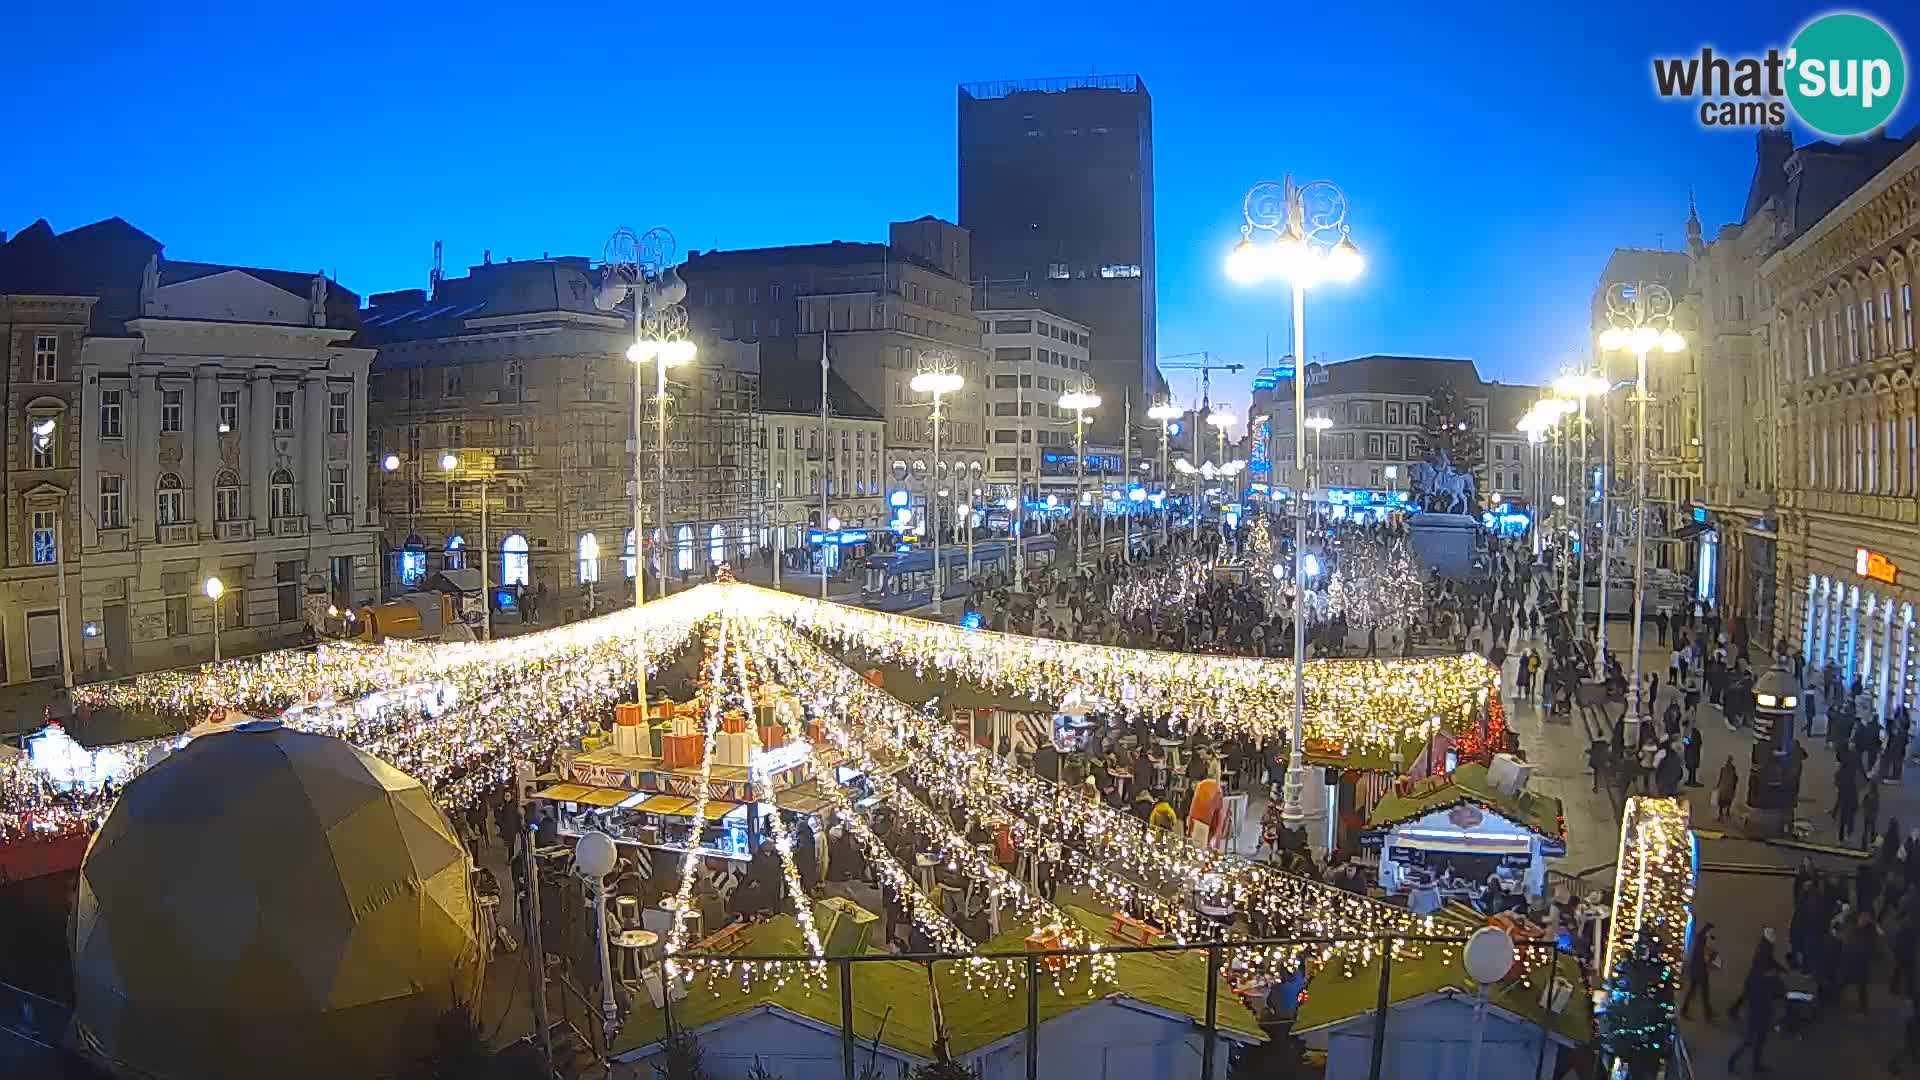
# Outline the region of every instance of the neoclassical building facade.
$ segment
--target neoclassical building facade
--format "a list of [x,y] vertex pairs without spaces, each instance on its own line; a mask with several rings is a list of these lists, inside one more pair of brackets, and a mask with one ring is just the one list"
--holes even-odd
[[1920,284],[1920,144],[1916,143],[1761,265],[1763,292],[1772,298],[1772,357],[1781,390],[1778,429],[1780,545],[1776,586],[1780,609],[1775,636],[1804,651],[1812,665],[1837,664],[1847,680],[1861,682],[1882,719],[1900,705],[1912,706],[1920,676],[1915,608],[1920,605],[1920,383],[1916,382],[1915,286]]

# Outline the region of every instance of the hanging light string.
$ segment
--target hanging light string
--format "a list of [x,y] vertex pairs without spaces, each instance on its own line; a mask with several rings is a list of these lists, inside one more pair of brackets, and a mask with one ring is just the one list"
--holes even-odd
[[1690,807],[1685,799],[1636,796],[1627,800],[1621,828],[1613,902],[1601,972],[1611,980],[1645,932],[1664,967],[1669,992],[1676,989],[1689,939],[1697,868],[1696,840],[1690,824]]
[[664,971],[669,978],[677,973],[679,961],[675,958],[685,944],[687,928],[686,916],[692,905],[692,895],[701,859],[698,854],[705,823],[716,737],[720,727],[721,701],[717,689],[724,675],[723,663],[728,626],[724,619],[705,632],[708,648],[708,698],[703,718],[703,745],[690,814],[693,826],[680,867],[680,878],[674,899],[672,922],[665,947]]

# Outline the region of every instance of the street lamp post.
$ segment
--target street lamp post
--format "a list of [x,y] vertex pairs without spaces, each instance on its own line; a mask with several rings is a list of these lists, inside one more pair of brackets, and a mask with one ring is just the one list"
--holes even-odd
[[930,530],[933,536],[932,606],[936,616],[943,614],[943,568],[941,562],[941,504],[944,498],[939,489],[940,433],[943,396],[958,391],[964,383],[962,377],[953,371],[928,369],[916,374],[910,384],[912,391],[932,395],[932,466],[928,471],[928,482],[931,490],[928,505],[932,518]]
[[1608,616],[1610,580],[1610,559],[1612,534],[1611,517],[1611,491],[1613,446],[1611,408],[1611,385],[1606,385],[1601,393],[1602,415],[1602,451],[1597,485],[1600,493],[1600,514],[1602,521],[1600,558],[1599,623],[1596,633],[1596,657],[1603,656],[1605,651],[1605,629]]
[[1169,467],[1170,423],[1184,414],[1183,410],[1170,400],[1152,406],[1148,411],[1148,418],[1159,421],[1162,432],[1159,475],[1162,493],[1161,518],[1163,546],[1169,539],[1171,507],[1169,502],[1171,482]]
[[[1216,430],[1218,460],[1223,464],[1227,461],[1227,444],[1228,430],[1236,422],[1233,413],[1222,410],[1217,410],[1207,414],[1206,423]],[[1238,503],[1238,491],[1234,490],[1232,501]],[[1223,512],[1221,520],[1222,531],[1224,534],[1225,517]],[[1222,492],[1223,497],[1229,493],[1223,485]]]
[[[1588,398],[1605,392],[1606,382],[1594,373],[1582,372],[1561,377],[1554,382],[1555,391],[1561,397],[1577,403],[1577,435],[1579,447],[1579,473],[1581,478],[1577,519],[1578,550],[1574,573],[1577,592],[1575,606],[1578,635],[1585,634],[1585,566],[1587,554],[1587,506],[1591,490],[1589,460]],[[1603,639],[1596,649],[1604,649]]]
[[[1322,439],[1324,432],[1333,426],[1333,421],[1325,415],[1315,415],[1305,419],[1305,426],[1314,433],[1314,451],[1311,477],[1302,477],[1302,487],[1309,490],[1321,483],[1324,471],[1322,447]],[[1304,513],[1305,502],[1297,502]]]
[[1616,281],[1606,290],[1606,312],[1610,325],[1598,338],[1602,351],[1630,351],[1636,358],[1635,393],[1635,498],[1634,509],[1635,569],[1629,714],[1642,721],[1653,704],[1644,700],[1640,676],[1645,584],[1645,545],[1648,475],[1647,424],[1647,355],[1656,348],[1670,354],[1685,350],[1686,340],[1674,326],[1675,306],[1671,292],[1662,284],[1642,282],[1631,284]]
[[[1242,238],[1228,258],[1227,272],[1238,281],[1250,283],[1269,277],[1285,277],[1291,284],[1294,358],[1295,474],[1305,480],[1305,445],[1299,429],[1305,415],[1304,297],[1306,289],[1326,281],[1352,281],[1363,269],[1361,254],[1348,236],[1346,195],[1336,185],[1322,180],[1296,186],[1290,176],[1279,183],[1265,182],[1255,185],[1243,199]],[[1305,820],[1304,793],[1306,778],[1303,744],[1305,630],[1304,621],[1306,516],[1296,497],[1294,649],[1294,702],[1290,734],[1289,769],[1284,787],[1283,822],[1290,828],[1299,828]],[[1256,245],[1251,239],[1256,228],[1272,234],[1272,242]]]
[[[489,571],[490,540],[488,530],[489,480],[484,473],[479,477],[480,497],[480,549],[481,591],[483,622],[483,640],[491,640],[491,605]],[[440,462],[442,469],[449,474],[449,486],[454,482],[451,475],[459,466],[459,458],[453,452],[444,453]],[[639,568],[636,562],[636,575]]]
[[210,576],[204,581],[203,592],[211,602],[212,615],[213,657],[215,663],[221,662],[222,657],[220,638],[220,618],[219,603],[225,591],[224,583],[216,576]]
[[1064,392],[1058,399],[1058,406],[1074,411],[1076,436],[1076,482],[1074,500],[1075,528],[1075,567],[1080,567],[1084,562],[1083,531],[1083,505],[1085,501],[1083,490],[1085,472],[1084,465],[1085,450],[1084,437],[1086,412],[1096,408],[1101,404],[1101,397],[1089,389]]

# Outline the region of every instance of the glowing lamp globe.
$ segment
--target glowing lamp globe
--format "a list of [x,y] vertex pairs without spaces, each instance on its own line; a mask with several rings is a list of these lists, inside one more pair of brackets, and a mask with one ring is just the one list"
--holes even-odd
[[590,878],[597,879],[603,878],[612,871],[617,863],[617,852],[614,841],[604,832],[593,830],[585,833],[576,845],[574,852],[574,863],[580,873]]
[[660,355],[664,364],[669,367],[679,366],[692,362],[697,354],[697,344],[691,340],[682,339],[666,342],[660,348]]
[[1364,268],[1364,260],[1358,249],[1349,238],[1344,237],[1327,254],[1325,259],[1326,276],[1331,280],[1344,283],[1358,279]]
[[1488,926],[1477,930],[1470,936],[1462,953],[1462,965],[1469,977],[1478,983],[1489,984],[1501,981],[1512,968],[1516,955],[1514,942],[1506,932],[1496,927]]
[[1225,269],[1230,280],[1243,285],[1257,283],[1262,277],[1265,269],[1263,255],[1248,237],[1243,235],[1242,239],[1235,245],[1226,260]]

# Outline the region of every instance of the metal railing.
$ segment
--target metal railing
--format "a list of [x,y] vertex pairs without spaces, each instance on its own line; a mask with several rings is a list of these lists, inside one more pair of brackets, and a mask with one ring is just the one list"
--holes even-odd
[[[844,1080],[860,1080],[855,1061],[867,1044],[880,1042],[855,1034],[855,965],[912,963],[937,968],[939,964],[1010,960],[1025,969],[1024,1075],[1030,1080],[1040,1077],[1039,1018],[1043,970],[1066,963],[1139,955],[1205,953],[1206,959],[1204,1015],[1198,1020],[1200,1076],[1211,1080],[1226,1073],[1228,1055],[1221,1052],[1222,1028],[1218,1011],[1223,973],[1231,974],[1233,953],[1250,950],[1294,951],[1366,943],[1382,946],[1371,1007],[1343,1018],[1316,1023],[1316,1031],[1352,1018],[1371,1017],[1369,1078],[1376,1080],[1383,1074],[1395,962],[1391,946],[1412,947],[1435,945],[1464,948],[1467,936],[1353,935],[1348,936],[1239,939],[1179,943],[967,953],[940,952],[872,953],[822,958],[838,983],[839,1039]],[[696,975],[679,1005],[672,992],[660,991],[660,1036],[616,1053],[616,1061],[642,1061],[661,1051],[666,1035],[676,1029],[675,1009],[687,1010],[686,998],[706,991],[706,977]],[[1552,1002],[1553,979],[1564,970],[1557,941],[1514,940],[1523,960],[1529,951],[1550,951],[1544,976],[1536,974],[1523,992],[1537,1002],[1544,989]],[[710,960],[730,965],[729,972],[756,965],[793,965],[807,962],[808,956],[791,954],[716,953],[710,954],[680,953],[683,962]],[[1525,1018],[1539,1033],[1534,1072],[1536,1080],[1548,1075],[1546,1047],[1551,1043],[1572,1041],[1552,1028],[1558,1013],[1542,1009],[1546,1019]],[[1252,1009],[1267,1041],[1289,1036],[1292,1017],[1266,1018]],[[987,1036],[974,1051],[1003,1042],[1014,1030],[969,1033]],[[1463,969],[1454,980],[1441,980],[1470,995],[1469,981]],[[1436,989],[1430,976],[1421,980],[1422,994]],[[1243,1023],[1239,1037],[1227,1041],[1247,1046]],[[735,983],[731,974],[716,979],[721,987]],[[1584,977],[1571,993],[1585,997]],[[752,1001],[754,991],[727,989],[718,993],[744,993]],[[1473,997],[1484,1017],[1487,998]],[[653,1008],[642,994],[635,1009]],[[825,981],[813,993],[832,993]],[[944,1042],[945,1031],[936,1031],[936,1040]],[[934,1014],[937,1029],[940,1015],[937,1003]],[[962,1061],[973,1051],[956,1053]],[[1512,1015],[1510,996],[1504,1008]],[[1087,978],[1084,970],[1073,978]]]

